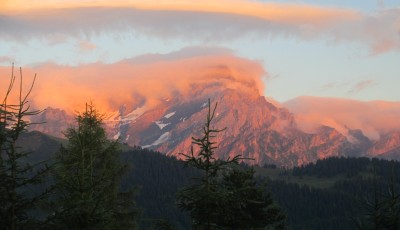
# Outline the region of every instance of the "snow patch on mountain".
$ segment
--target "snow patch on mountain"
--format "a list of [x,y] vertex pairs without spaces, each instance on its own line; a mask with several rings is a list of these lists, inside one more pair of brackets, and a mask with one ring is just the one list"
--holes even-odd
[[122,113],[117,111],[112,113],[111,113],[107,116],[106,117],[105,122],[109,123],[120,122],[123,124],[121,125],[130,123],[133,121],[134,121],[146,112],[146,110],[144,107],[140,107],[125,115],[120,114]]
[[117,133],[117,134],[113,136],[113,139],[116,140],[120,137],[120,132]]
[[161,130],[170,124],[171,123],[167,123],[165,124],[160,121],[155,121],[155,123],[160,129]]
[[150,147],[159,145],[165,142],[169,139],[170,135],[170,132],[165,132],[165,133],[161,135],[158,139],[151,144],[149,145],[142,146],[142,148],[148,148]]
[[164,116],[164,118],[167,118],[168,119],[174,115],[175,115],[176,111],[169,113]]
[[143,107],[140,107],[134,110],[130,113],[124,116],[123,116],[121,120],[124,121],[131,121],[135,120],[143,114],[147,110]]

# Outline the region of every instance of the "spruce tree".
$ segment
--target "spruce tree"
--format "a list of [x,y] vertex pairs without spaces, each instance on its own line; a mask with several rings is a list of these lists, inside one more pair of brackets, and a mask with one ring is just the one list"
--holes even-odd
[[[20,68],[19,86],[18,79],[14,74],[14,67],[12,67],[11,79],[3,100],[0,105],[0,225],[2,229],[7,229],[11,230],[18,229],[32,229],[38,227],[38,222],[34,215],[38,210],[35,206],[46,197],[47,190],[39,190],[37,185],[42,183],[48,169],[42,162],[28,162],[28,159],[32,152],[23,151],[17,142],[21,134],[27,131],[30,124],[28,117],[40,113],[40,111],[31,111],[28,99],[34,85],[36,74],[33,80],[28,91],[24,94],[23,89],[23,82],[22,71]],[[17,87],[17,94],[14,94],[15,87]],[[12,96],[17,95],[17,98]]]
[[265,187],[258,184],[254,177],[254,168],[245,169],[237,167],[233,167],[229,172],[224,173],[220,189],[224,191],[223,205],[221,205],[222,209],[218,211],[219,214],[217,218],[219,226],[224,229],[238,230],[245,229],[285,229],[285,216],[281,210],[274,202],[270,194],[265,192]]
[[240,155],[224,160],[216,159],[214,151],[217,149],[217,143],[212,141],[216,134],[224,130],[212,128],[211,124],[215,116],[217,102],[212,109],[209,99],[207,119],[203,129],[203,135],[200,139],[192,137],[192,143],[200,148],[197,154],[192,146],[190,154],[182,154],[185,158],[185,164],[197,168],[202,172],[202,176],[196,179],[195,183],[184,188],[177,194],[178,206],[182,209],[188,212],[192,220],[192,225],[194,229],[208,230],[215,229],[249,229],[269,227],[280,229],[284,229],[284,221],[285,217],[278,207],[274,206],[271,197],[265,194],[263,189],[258,187],[253,178],[255,172],[251,171],[240,171],[238,162],[244,159]]
[[200,150],[195,155],[193,145],[189,154],[182,154],[185,158],[185,164],[192,166],[200,170],[203,174],[201,178],[198,178],[196,183],[181,190],[178,195],[178,206],[182,209],[188,211],[191,217],[193,222],[192,224],[194,229],[202,229],[209,230],[218,228],[217,224],[218,210],[222,210],[222,207],[218,207],[225,194],[221,193],[218,187],[219,183],[218,178],[224,167],[235,162],[237,165],[240,155],[226,161],[218,160],[214,157],[214,152],[217,147],[215,142],[211,142],[216,133],[223,131],[224,130],[214,129],[211,127],[211,123],[214,118],[217,105],[217,103],[212,110],[211,105],[209,100],[207,119],[204,127],[203,128],[203,136],[200,138],[196,138],[192,137],[192,143],[198,146]]
[[122,165],[119,158],[120,152],[117,141],[111,141],[107,139],[105,131],[102,125],[102,117],[92,104],[88,104],[84,112],[76,117],[77,124],[77,128],[69,128],[65,133],[68,143],[67,147],[62,146],[56,157],[56,163],[52,174],[55,181],[55,192],[51,206],[54,212],[49,221],[52,227],[58,229],[131,229],[135,228],[136,220],[136,210],[133,202],[132,191],[120,192],[120,182],[121,178],[126,171],[126,166]]
[[363,230],[381,230],[379,229],[388,230],[400,230],[400,195],[396,188],[396,175],[394,162],[392,162],[392,171],[390,181],[388,187],[388,194],[386,194],[379,192],[376,172],[374,167],[373,190],[373,194],[372,198],[365,197],[361,202],[362,206],[363,206],[361,212],[355,220],[355,223],[358,229]]

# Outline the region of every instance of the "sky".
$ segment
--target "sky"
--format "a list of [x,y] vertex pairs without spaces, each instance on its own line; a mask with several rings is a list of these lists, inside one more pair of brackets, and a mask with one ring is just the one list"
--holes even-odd
[[[256,72],[249,74],[253,80],[255,74],[264,83],[259,92],[282,103],[301,96],[344,98],[366,101],[400,101],[399,87],[400,83],[400,0],[337,0],[333,1],[313,0],[296,1],[292,0],[271,1],[229,0],[186,0],[156,0],[118,0],[112,1],[78,0],[0,0],[0,66],[7,68],[13,63],[37,73],[39,78],[49,73],[55,78],[59,75],[68,78],[66,73],[77,74],[72,69],[87,69],[98,65],[123,66],[127,63],[137,65],[145,60],[152,63],[168,60],[183,59],[170,65],[186,74],[188,70],[178,64],[194,63],[188,59],[198,58],[206,63],[215,59],[220,64],[226,60],[232,65],[239,65],[238,69]],[[134,67],[136,80],[148,78],[149,71]],[[75,87],[85,81],[82,73],[81,78],[75,78],[69,83]],[[100,75],[105,73],[94,71],[90,73]],[[106,82],[106,77],[101,76],[102,81]]]

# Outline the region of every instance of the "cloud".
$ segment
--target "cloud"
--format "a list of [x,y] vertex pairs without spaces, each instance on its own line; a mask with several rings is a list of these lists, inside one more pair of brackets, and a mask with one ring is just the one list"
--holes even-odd
[[64,34],[49,34],[45,36],[44,39],[47,44],[51,46],[68,42],[68,36]]
[[330,82],[323,85],[319,88],[320,91],[337,90],[343,89],[347,90],[347,94],[355,94],[368,88],[374,86],[378,84],[373,80],[364,80],[355,83],[349,82],[351,81],[341,82]]
[[[218,84],[228,88],[240,88],[247,92],[259,95],[264,89],[263,83],[261,79],[265,72],[260,63],[235,56],[222,48],[220,53],[213,52],[205,53],[206,48],[200,53],[201,47],[195,47],[164,55],[149,55],[125,60],[111,64],[94,63],[75,67],[50,64],[43,64],[32,69],[24,68],[25,75],[32,76],[34,72],[38,73],[38,78],[31,99],[36,108],[45,108],[49,106],[68,110],[70,112],[81,110],[86,102],[92,100],[103,111],[117,111],[120,106],[125,104],[129,107],[143,106],[150,108],[159,103],[162,99],[176,95],[181,95],[185,98],[189,98],[204,89],[214,93],[219,88]],[[0,76],[9,76],[10,68],[2,67],[0,71]],[[202,88],[197,88],[199,84],[208,85]]]
[[354,129],[361,129],[370,139],[375,140],[379,139],[380,135],[393,130],[400,130],[399,116],[400,112],[400,102],[376,101],[372,101],[366,102],[347,99],[310,97],[300,97],[284,103],[287,108],[294,113],[297,119],[299,127],[305,131],[309,132],[313,132],[321,125],[325,125],[330,126],[347,135],[347,128]]
[[[0,66],[0,101],[3,102],[7,98],[6,104],[10,105],[14,105],[20,103],[18,102],[20,95],[22,99],[29,91],[32,84],[34,80],[35,73],[28,71],[28,75],[21,69],[16,67],[12,68],[12,63],[6,63],[10,66]],[[19,91],[20,84],[22,87],[21,96]],[[6,92],[9,92],[9,95],[6,95]],[[23,83],[21,85],[21,79]]]
[[320,90],[323,91],[329,90],[332,89],[337,88],[339,84],[338,82],[331,82],[327,83],[321,86]]
[[77,46],[78,50],[82,52],[86,52],[91,51],[95,49],[96,49],[97,46],[94,44],[87,41],[82,41],[77,44]]
[[369,45],[372,55],[399,49],[400,45],[399,33],[400,29],[400,9],[383,9],[372,14],[364,14],[354,10],[338,8],[321,7],[303,4],[277,3],[268,3],[238,0],[226,1],[193,1],[117,1],[112,3],[104,1],[85,1],[81,3],[70,3],[69,5],[43,4],[36,8],[32,6],[19,13],[4,11],[0,19],[0,26],[2,30],[2,39],[22,40],[23,41],[35,37],[43,38],[53,34],[66,34],[84,39],[105,32],[135,32],[163,38],[179,38],[193,40],[229,40],[247,36],[267,38],[273,38],[277,36],[298,38],[307,40],[320,38],[342,42],[360,42]]
[[361,81],[353,85],[351,89],[348,92],[348,94],[354,94],[359,92],[367,88],[377,85],[377,83],[373,80],[363,80],[365,81]]
[[218,1],[210,0],[204,0],[200,2],[196,0],[177,1],[165,0],[149,1],[133,0],[127,1],[123,0],[109,1],[64,1],[63,3],[51,1],[38,1],[28,4],[22,0],[15,0],[14,4],[9,6],[15,10],[9,9],[7,11],[21,11],[25,13],[28,11],[42,11],[58,9],[74,9],[96,7],[103,9],[117,8],[128,9],[135,9],[147,11],[152,11],[190,12],[226,14],[231,14],[255,17],[271,21],[279,21],[289,23],[297,22],[311,24],[324,24],[342,19],[345,20],[357,18],[355,11],[336,8],[326,8],[303,4],[287,4],[272,2],[266,3],[254,1],[240,0],[222,0]]
[[0,56],[0,63],[6,64],[9,65],[15,62],[15,59],[13,57],[5,56]]
[[398,48],[398,44],[393,40],[387,40],[383,39],[383,40],[373,43],[371,49],[372,49],[371,52],[372,55],[376,55],[387,52],[394,49]]

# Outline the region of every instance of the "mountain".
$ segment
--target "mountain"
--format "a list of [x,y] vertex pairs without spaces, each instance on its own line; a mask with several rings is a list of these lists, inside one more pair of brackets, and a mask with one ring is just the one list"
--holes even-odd
[[[400,132],[388,132],[379,139],[373,140],[365,135],[361,129],[341,128],[327,124],[321,124],[311,131],[301,128],[302,120],[283,106],[278,106],[276,102],[269,102],[265,97],[260,95],[256,85],[240,82],[230,77],[230,70],[220,66],[222,74],[206,82],[193,83],[186,94],[176,91],[170,97],[161,99],[151,107],[146,107],[145,101],[131,105],[125,104],[120,106],[118,111],[107,111],[105,118],[106,128],[110,137],[132,146],[139,146],[156,150],[171,156],[180,157],[180,153],[187,153],[192,143],[191,137],[200,137],[208,109],[207,99],[211,98],[212,103],[218,103],[215,120],[212,126],[225,130],[219,133],[214,140],[220,145],[216,153],[219,158],[226,158],[239,154],[246,158],[253,158],[246,163],[259,165],[268,164],[275,164],[280,166],[291,167],[305,164],[324,158],[335,156],[377,156],[389,158],[400,158]],[[73,116],[58,108],[48,108],[41,114],[33,119],[34,122],[45,123],[33,126],[32,129],[56,136],[61,137],[64,130],[73,123]]]
[[[17,142],[17,147],[21,147],[21,151],[27,152],[31,152],[26,160],[30,164],[34,164],[39,162],[43,162],[52,159],[55,154],[60,148],[61,144],[64,144],[66,141],[62,139],[48,135],[38,131],[33,131],[31,132],[25,132],[21,134]],[[46,162],[49,163],[51,162]]]
[[400,133],[399,131],[395,131],[382,136],[379,140],[375,142],[373,146],[368,151],[369,155],[380,156],[387,158],[397,158],[399,157],[400,149]]
[[71,114],[69,114],[64,110],[56,108],[47,108],[41,113],[35,116],[30,117],[32,123],[29,128],[32,130],[38,131],[55,137],[62,138],[64,137],[63,132],[68,128],[74,123],[74,116]]

